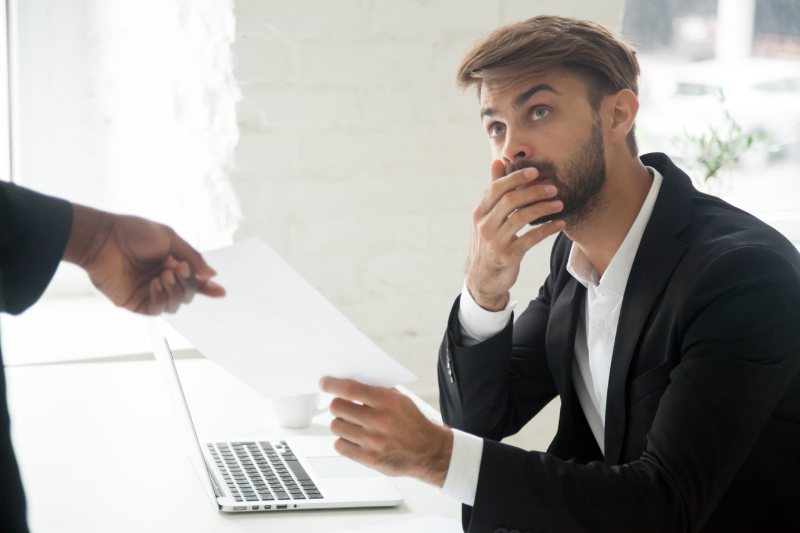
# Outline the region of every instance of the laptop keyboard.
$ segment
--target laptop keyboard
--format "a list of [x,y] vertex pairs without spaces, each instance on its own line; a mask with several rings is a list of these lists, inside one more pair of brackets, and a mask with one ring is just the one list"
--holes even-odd
[[207,443],[206,446],[231,494],[237,502],[248,502],[294,500],[315,500],[323,497],[285,441],[263,442],[229,442]]

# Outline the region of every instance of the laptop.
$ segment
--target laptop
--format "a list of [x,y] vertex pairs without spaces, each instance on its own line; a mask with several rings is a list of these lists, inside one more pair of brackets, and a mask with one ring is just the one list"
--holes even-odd
[[179,420],[179,428],[184,437],[194,467],[209,497],[217,509],[224,512],[298,511],[311,509],[381,507],[398,506],[402,497],[391,482],[384,476],[337,454],[333,448],[334,437],[295,437],[280,439],[246,440],[234,438],[212,442],[200,442],[196,430],[167,338],[153,328],[154,353],[156,361],[171,393]]

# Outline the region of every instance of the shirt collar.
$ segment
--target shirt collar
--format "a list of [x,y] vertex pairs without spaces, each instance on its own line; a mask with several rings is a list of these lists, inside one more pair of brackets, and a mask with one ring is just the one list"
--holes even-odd
[[590,285],[601,286],[622,296],[624,292],[636,253],[645,229],[650,218],[663,178],[657,169],[650,167],[646,167],[654,177],[650,189],[640,210],[625,238],[613,257],[604,275],[600,278],[593,266],[577,245],[573,241],[566,269],[576,280],[586,287]]

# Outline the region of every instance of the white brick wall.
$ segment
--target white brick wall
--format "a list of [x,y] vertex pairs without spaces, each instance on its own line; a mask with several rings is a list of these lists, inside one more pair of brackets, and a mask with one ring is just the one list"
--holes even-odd
[[[459,93],[454,81],[456,64],[472,42],[502,24],[544,13],[584,16],[617,27],[621,18],[622,0],[556,2],[552,1],[472,0],[427,1],[351,0],[320,1],[236,0],[235,76],[243,93],[239,107],[240,136],[232,177],[244,216],[237,238],[256,234],[266,240],[371,338],[420,377],[411,388],[431,400],[436,397],[435,356],[451,303],[460,290],[470,230],[470,211],[486,185],[490,153],[478,121],[475,95]],[[549,247],[544,245],[530,253],[514,295],[523,309],[546,274]]]

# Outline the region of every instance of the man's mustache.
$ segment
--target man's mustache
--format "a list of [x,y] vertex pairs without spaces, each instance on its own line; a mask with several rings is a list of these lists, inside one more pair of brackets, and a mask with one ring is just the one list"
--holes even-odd
[[521,161],[516,161],[506,166],[505,175],[507,175],[525,168],[536,168],[539,172],[539,178],[553,177],[556,176],[555,167],[552,162],[545,160],[540,161],[530,160],[519,160]]

